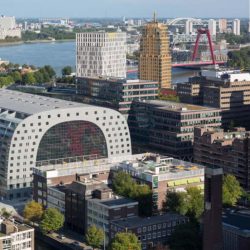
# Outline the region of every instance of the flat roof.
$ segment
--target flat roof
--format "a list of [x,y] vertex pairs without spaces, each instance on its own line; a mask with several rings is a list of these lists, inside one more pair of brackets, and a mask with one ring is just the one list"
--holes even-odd
[[231,211],[233,212],[228,211],[223,214],[222,219],[223,223],[235,227],[240,230],[243,231],[249,231],[250,233],[250,210],[242,210],[235,212]]
[[96,199],[92,199],[90,200],[97,201],[99,203],[109,207],[118,206],[127,205],[131,203],[136,203],[138,202],[131,199],[122,197],[117,197],[119,198],[113,198],[105,200]]
[[164,214],[150,217],[130,217],[125,219],[121,219],[110,222],[121,227],[128,228],[134,228],[142,226],[146,226],[156,224],[167,222],[178,219],[186,219],[186,217],[182,215],[172,213],[168,213]]
[[220,109],[216,108],[204,106],[195,105],[183,103],[174,102],[161,100],[144,100],[139,102],[142,103],[151,104],[156,106],[160,109],[172,111],[186,112],[193,111],[199,111],[214,110],[218,110]]
[[80,107],[91,107],[91,105],[84,104],[57,99],[38,95],[25,93],[11,90],[4,89],[0,89],[0,109],[4,109],[32,115],[33,114],[41,112],[46,111],[57,109],[73,108]]

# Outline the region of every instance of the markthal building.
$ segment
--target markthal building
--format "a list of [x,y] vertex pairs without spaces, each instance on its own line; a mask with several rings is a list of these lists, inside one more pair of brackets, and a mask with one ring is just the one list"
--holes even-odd
[[77,103],[35,95],[28,94],[4,89],[0,89],[0,195],[2,199],[17,199],[30,196],[32,183],[33,167],[42,166],[43,164],[53,164],[53,162],[77,162],[83,159],[88,160],[130,155],[131,153],[131,144],[129,131],[127,123],[124,117],[118,112],[110,109]]

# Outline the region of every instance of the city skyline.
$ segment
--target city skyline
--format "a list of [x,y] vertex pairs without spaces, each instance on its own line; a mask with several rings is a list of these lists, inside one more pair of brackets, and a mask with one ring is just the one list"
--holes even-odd
[[124,16],[129,17],[150,17],[155,9],[159,17],[164,17],[169,18],[181,16],[188,16],[208,18],[217,18],[219,17],[232,18],[236,17],[241,18],[247,18],[249,15],[249,0],[242,0],[240,5],[236,0],[223,0],[219,1],[213,0],[208,1],[206,0],[189,0],[188,4],[183,0],[171,1],[173,0],[157,0],[150,2],[147,0],[121,0],[117,1],[113,0],[93,0],[87,3],[80,0],[72,0],[70,5],[62,4],[62,1],[58,0],[51,1],[45,0],[11,0],[5,1],[1,4],[1,15],[9,15],[19,17],[54,17],[65,16],[75,18],[91,18],[120,17]]

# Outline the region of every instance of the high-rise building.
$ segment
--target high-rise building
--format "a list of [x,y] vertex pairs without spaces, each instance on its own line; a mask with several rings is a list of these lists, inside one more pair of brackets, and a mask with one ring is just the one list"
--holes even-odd
[[187,20],[185,24],[185,32],[188,36],[189,35],[193,33],[193,22],[191,20]]
[[105,32],[95,32],[91,33],[85,32],[87,33],[77,33],[76,38],[77,49],[76,62],[77,66],[76,73],[77,77],[91,77],[102,76],[111,77],[126,78],[126,33],[120,32],[116,32],[111,33]]
[[139,78],[143,80],[149,80],[158,81],[160,88],[171,88],[171,57],[169,51],[169,41],[167,27],[166,25],[157,21],[154,16],[154,20],[145,25],[143,29],[140,44],[139,72]]
[[233,27],[232,25],[233,30],[233,34],[237,35],[238,37],[240,34],[240,20],[239,19],[235,19],[234,21],[233,19]]
[[15,17],[0,16],[0,39],[5,39],[7,37],[21,37],[21,29],[17,27]]
[[208,28],[210,32],[211,36],[217,35],[216,34],[216,20],[212,19],[211,18],[208,22]]
[[219,33],[226,33],[227,31],[227,19],[219,19]]

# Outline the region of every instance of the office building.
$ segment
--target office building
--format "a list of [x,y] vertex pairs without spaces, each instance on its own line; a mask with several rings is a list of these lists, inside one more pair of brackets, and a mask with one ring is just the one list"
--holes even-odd
[[233,25],[232,23],[233,30],[233,34],[237,35],[238,36],[239,36],[241,32],[240,31],[240,20],[239,19],[235,19],[234,21],[233,19]]
[[94,77],[90,78],[77,78],[77,94],[82,95],[84,100],[94,104],[112,108],[126,115],[130,110],[131,105],[134,100],[152,99],[156,99],[159,90],[157,81],[137,80],[131,80],[112,78],[103,78]]
[[250,74],[242,71],[220,68],[201,70],[201,76],[197,77],[191,78],[188,83],[182,84],[178,84],[177,89],[177,93],[181,101],[183,102],[201,105],[210,106],[216,108],[221,109],[222,123],[225,128],[229,128],[231,126],[240,126],[249,129],[250,119],[249,115],[250,109]]
[[157,21],[154,16],[154,20],[150,22],[143,27],[141,39],[140,44],[139,71],[139,78],[143,80],[149,80],[158,81],[160,88],[171,88],[171,58],[169,48],[169,41],[167,27],[166,25]]
[[194,34],[193,33],[193,21],[191,20],[187,20],[185,24],[185,31],[186,35]]
[[92,33],[87,32],[83,33],[76,33],[76,77],[94,77],[98,76],[111,77],[126,78],[126,33],[119,32],[115,33],[99,32],[94,32]]
[[126,156],[131,154],[131,147],[129,130],[126,120],[121,114],[114,110],[56,99],[1,89],[0,94],[0,165],[1,197],[8,199],[14,199],[18,198],[29,197],[31,189],[32,175],[33,167],[65,162],[76,162],[83,158],[90,160],[115,156]]
[[230,132],[225,132],[221,129],[217,129],[201,127],[202,128],[195,128],[194,136],[194,161],[199,164],[210,167],[219,167],[223,169],[224,173],[234,175],[238,180],[243,188],[250,191],[250,163],[249,159],[250,151],[250,141],[249,137],[250,133],[246,131],[242,128],[237,128]]
[[226,33],[227,31],[227,19],[219,19],[218,23],[219,29],[219,33]]
[[143,101],[138,101],[133,103],[128,121],[132,140],[133,141],[134,149],[140,152],[144,152],[148,151],[153,152],[157,152],[161,154],[190,161],[193,155],[193,146],[194,128],[195,126],[204,125],[214,127],[219,127],[221,123],[220,109],[216,108],[165,101],[155,100],[147,100]]
[[152,191],[153,209],[153,213],[156,213],[163,208],[163,204],[166,200],[166,195],[167,191],[185,192],[187,188],[191,187],[195,187],[200,188],[202,191],[204,187],[204,167],[200,165],[189,162],[183,161],[169,157],[166,157],[151,153],[147,153],[139,155],[135,155],[137,159],[124,161],[117,164],[112,168],[112,172],[121,171],[128,173],[137,183],[145,184],[149,186]]
[[15,17],[0,16],[0,40],[5,39],[7,37],[14,37],[21,38],[21,29],[17,27],[15,19]]
[[223,249],[222,223],[222,180],[223,172],[222,168],[218,167],[207,167],[205,170],[205,187],[204,200],[205,200],[203,217],[202,221],[203,225],[203,250],[219,250]]
[[117,196],[113,195],[111,190],[107,190],[101,189],[103,190],[96,190],[96,196],[87,200],[87,209],[86,213],[87,221],[87,228],[92,225],[94,225],[105,231],[106,245],[109,241],[110,231],[110,225],[111,221],[119,219],[123,219],[138,216],[138,202],[130,199]]
[[242,209],[243,210],[235,211],[226,211],[223,215],[222,219],[223,233],[223,249],[230,250],[248,250],[250,245],[250,211]]
[[211,37],[212,36],[215,36],[217,31],[217,29],[216,31],[217,27],[216,20],[212,19],[211,18],[208,22],[208,28],[210,32]]
[[131,232],[135,234],[138,238],[141,243],[142,249],[144,250],[148,249],[152,249],[158,245],[165,245],[174,230],[177,226],[188,222],[188,218],[184,216],[177,214],[168,213],[166,214],[160,215],[147,218],[135,217],[127,218],[125,219],[115,220],[110,223],[110,239],[113,239],[118,232]]
[[34,241],[35,243],[34,234],[34,229],[27,225],[18,223],[13,220],[6,219],[0,218],[0,249],[5,250],[21,249],[24,250],[35,250],[35,246]]

